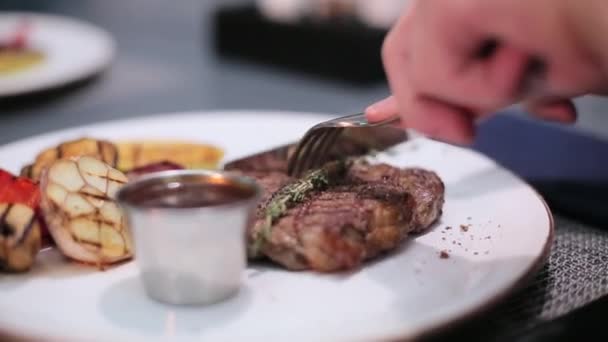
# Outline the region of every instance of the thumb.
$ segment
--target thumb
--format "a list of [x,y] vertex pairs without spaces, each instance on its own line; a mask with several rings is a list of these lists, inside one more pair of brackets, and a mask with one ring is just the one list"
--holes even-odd
[[373,122],[381,121],[396,116],[399,112],[398,104],[396,100],[392,95],[386,98],[373,104],[366,108],[365,115],[368,121]]

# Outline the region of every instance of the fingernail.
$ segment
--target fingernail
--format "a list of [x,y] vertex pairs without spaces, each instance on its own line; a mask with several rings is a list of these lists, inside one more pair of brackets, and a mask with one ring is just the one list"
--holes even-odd
[[365,109],[365,113],[373,115],[377,113],[378,109],[378,108],[377,104],[372,104]]
[[382,120],[385,114],[385,113],[382,112],[382,107],[376,103],[375,103],[366,108],[365,113],[366,118],[371,122],[377,121],[378,120]]

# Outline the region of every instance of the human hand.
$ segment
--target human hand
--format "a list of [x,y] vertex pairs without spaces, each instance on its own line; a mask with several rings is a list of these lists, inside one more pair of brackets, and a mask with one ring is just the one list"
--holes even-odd
[[608,5],[599,0],[413,0],[386,38],[382,53],[392,96],[369,107],[365,113],[371,122],[399,114],[403,126],[415,129],[432,137],[456,143],[469,143],[474,137],[476,121],[508,105],[522,102],[530,112],[541,118],[563,122],[573,122],[577,116],[571,98],[588,93],[603,93],[608,86],[605,62],[607,55],[603,50],[602,33],[608,34],[607,26],[602,18],[608,11]]

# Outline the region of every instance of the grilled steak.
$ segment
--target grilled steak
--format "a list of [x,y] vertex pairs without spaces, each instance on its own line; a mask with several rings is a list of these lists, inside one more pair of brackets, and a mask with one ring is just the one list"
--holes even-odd
[[396,247],[411,229],[411,215],[414,204],[411,196],[392,185],[377,183],[358,185],[348,185],[332,187],[326,190],[313,193],[306,201],[290,209],[273,226],[270,235],[262,246],[260,251],[267,257],[289,269],[296,270],[310,269],[326,272],[353,268],[359,265],[363,260],[373,258],[382,252]]
[[[263,189],[264,193],[258,207],[257,220],[248,230],[248,255],[251,259],[266,257],[290,270],[303,270],[310,269],[323,272],[329,272],[355,268],[364,262],[396,248],[411,233],[420,232],[430,227],[441,216],[444,199],[444,184],[434,172],[418,168],[398,168],[385,164],[372,165],[362,160],[350,159],[345,162],[332,161],[321,170],[315,171],[301,179],[292,179],[285,173],[288,153],[292,146],[287,146],[227,164],[226,169],[254,178]],[[338,147],[335,153],[344,152],[348,157],[352,153],[359,156],[362,151],[355,148],[348,149],[347,144]]]

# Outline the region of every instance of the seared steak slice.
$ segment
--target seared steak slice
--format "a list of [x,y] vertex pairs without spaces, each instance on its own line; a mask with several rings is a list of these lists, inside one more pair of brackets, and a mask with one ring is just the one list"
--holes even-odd
[[348,178],[347,182],[361,183],[374,182],[390,183],[398,186],[413,197],[415,203],[414,208],[412,227],[414,232],[419,232],[427,228],[435,222],[441,215],[444,202],[445,185],[436,173],[426,170],[418,168],[410,168],[400,169],[387,164],[378,164],[372,165],[362,162],[358,162],[349,169]]
[[270,236],[261,248],[262,253],[274,261],[291,270],[299,270],[310,269],[325,272],[354,268],[367,259],[373,258],[382,252],[395,248],[411,229],[411,217],[413,202],[408,194],[389,184],[370,184],[363,185],[352,185],[332,187],[327,190],[313,193],[306,202],[300,204],[291,209],[273,225]]
[[[435,173],[420,169],[399,169],[386,164],[372,165],[358,161],[350,167],[344,177],[337,179],[326,189],[308,194],[304,201],[296,204],[274,223],[260,248],[260,252],[274,261],[291,270],[311,269],[326,272],[355,268],[364,261],[397,247],[410,232],[421,231],[431,226],[441,214],[444,197],[444,185]],[[244,174],[255,178],[266,191],[258,212],[258,220],[254,226],[250,227],[248,240],[250,247],[255,244],[255,239],[263,235],[260,231],[265,222],[264,209],[271,195],[277,192],[282,185],[289,184],[290,178],[279,172],[244,172]]]
[[[386,164],[372,165],[359,161],[352,162],[352,158],[368,154],[373,150],[382,151],[407,139],[407,135],[401,129],[384,128],[360,130],[356,129],[346,130],[344,136],[332,148],[326,165],[301,179],[292,179],[286,175],[288,159],[297,147],[293,144],[284,146],[225,164],[224,169],[254,178],[264,190],[257,212],[257,220],[248,230],[248,255],[250,259],[265,256],[289,270],[302,270],[309,269],[326,272],[355,268],[363,262],[395,248],[412,232],[419,232],[430,227],[441,215],[444,198],[444,187],[442,181],[435,173],[421,169],[399,169]],[[346,163],[336,162],[348,158]]]

